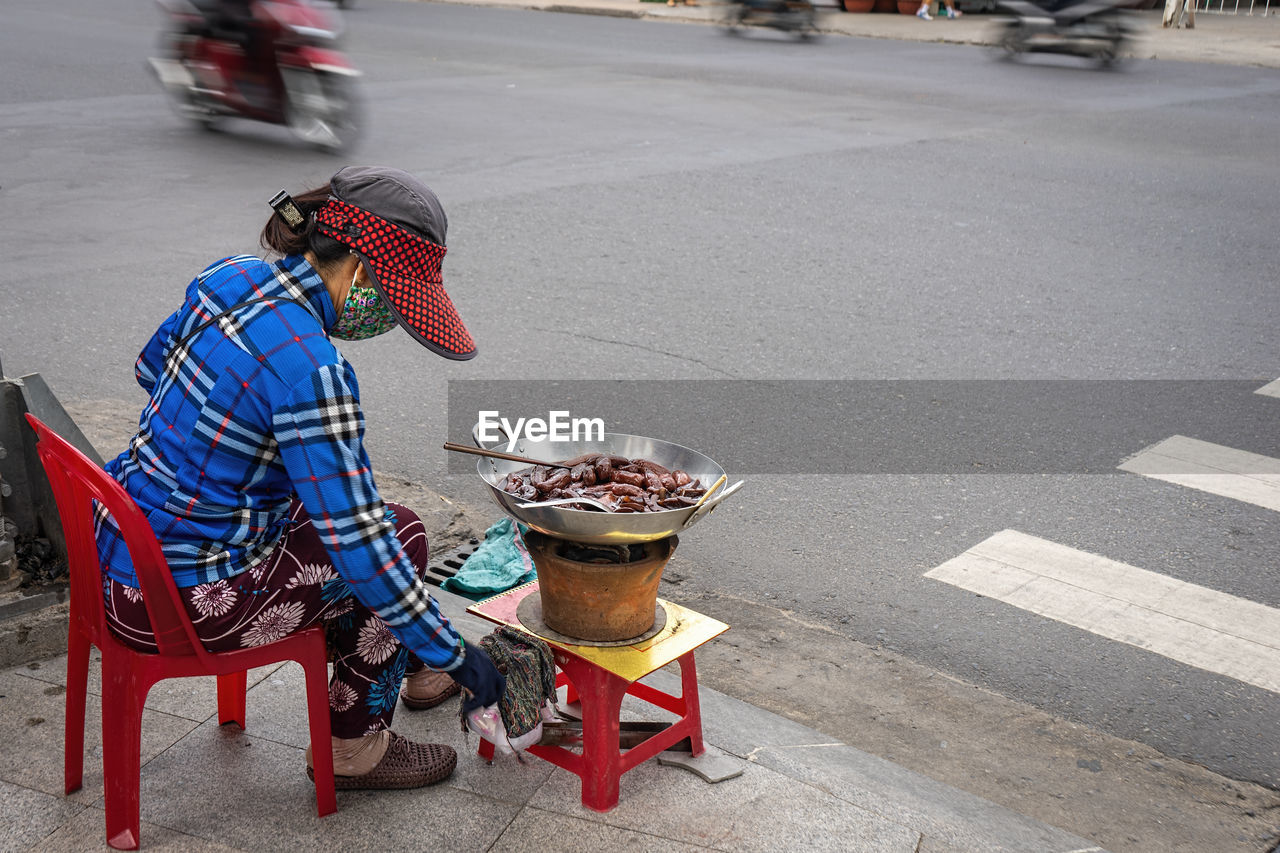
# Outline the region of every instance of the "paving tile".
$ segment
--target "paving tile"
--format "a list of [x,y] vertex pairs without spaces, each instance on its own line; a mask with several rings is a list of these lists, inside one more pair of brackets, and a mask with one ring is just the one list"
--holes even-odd
[[[256,738],[263,738],[303,749],[311,743],[307,709],[304,672],[300,664],[288,662],[268,673],[248,689],[246,697],[246,732]],[[211,718],[208,722],[217,722]]]
[[410,739],[448,744],[458,753],[458,766],[447,784],[465,791],[493,798],[509,804],[523,805],[530,800],[555,769],[553,765],[532,756],[495,755],[492,763],[485,762],[477,753],[481,740],[474,732],[464,736],[459,719],[460,701],[451,700],[436,708],[423,711],[412,711],[401,705],[395,716],[393,728]]
[[[216,715],[216,680],[210,676],[163,680],[152,687],[148,694],[146,708],[202,722]],[[23,665],[10,670],[33,679],[66,686],[66,654],[55,658]],[[101,654],[95,649],[91,649],[87,691],[92,695],[101,695]],[[268,666],[249,670],[247,684],[250,689],[285,664],[275,664]]]
[[[392,725],[394,731],[412,740],[450,745],[459,754],[458,768],[445,784],[509,803],[524,804],[551,773],[554,766],[528,755],[523,763],[514,756],[496,756],[491,766],[476,754],[480,741],[477,735],[464,736],[459,719],[460,699],[454,698],[433,709],[412,710],[398,703]],[[249,690],[247,710],[248,721],[247,734],[255,738],[264,738],[299,748],[309,745],[309,730],[305,712],[304,673],[299,665],[288,664]]]
[[[13,669],[0,674],[0,779],[61,797],[64,789],[63,762],[64,746],[65,694],[63,685],[28,678]],[[83,788],[70,796],[84,806],[100,799],[102,793],[101,702],[98,696],[90,695],[86,702],[85,747]],[[196,724],[186,719],[152,711],[143,711],[141,758],[144,764],[193,730]]]
[[597,853],[601,851],[627,851],[631,853],[695,853],[712,849],[704,846],[689,844],[659,837],[647,832],[637,832],[539,809],[527,808],[520,813],[493,846],[493,853]]
[[[202,722],[216,717],[217,705],[216,678],[209,676],[186,678],[166,679],[153,686],[148,695],[146,707],[152,709]],[[247,689],[251,689],[286,664],[277,664],[251,669],[247,676]],[[91,671],[89,684],[99,684],[94,675]],[[253,715],[253,708],[249,706],[246,713]]]
[[[918,853],[982,853],[982,851],[974,848],[958,847],[945,842],[933,837],[927,836],[922,838]],[[1090,853],[1099,853],[1099,851],[1090,851]]]
[[647,762],[622,776],[620,803],[610,812],[597,814],[580,805],[580,779],[558,768],[529,804],[534,807],[694,845],[732,851],[774,853],[781,847],[810,852],[864,850],[880,853],[915,853],[920,834],[825,793],[755,764],[748,764],[742,776],[713,785],[682,769]]
[[66,679],[66,654],[46,660],[33,661],[5,671],[8,672],[19,673],[30,678],[51,683],[65,685]]
[[[58,830],[30,848],[35,853],[58,853],[75,851],[98,850],[109,851],[105,837],[105,813],[101,808],[91,807],[83,810],[68,822],[64,823]],[[233,848],[218,843],[184,834],[167,828],[144,822],[140,826],[140,848],[148,853],[229,853],[248,848]]]
[[289,849],[375,850],[420,849],[437,844],[456,851],[487,850],[521,807],[444,784],[409,791],[339,791],[338,812],[321,820],[316,814],[313,783],[305,776],[303,750],[207,723],[146,766],[142,786],[142,819],[199,838],[254,850],[280,845],[285,838]]
[[60,796],[0,781],[0,835],[0,851],[16,851],[28,849],[56,831],[60,825],[72,819],[77,813],[85,810],[85,806]]

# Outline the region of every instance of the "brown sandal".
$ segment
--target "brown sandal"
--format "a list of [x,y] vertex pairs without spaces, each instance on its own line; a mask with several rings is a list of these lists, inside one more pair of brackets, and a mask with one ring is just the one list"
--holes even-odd
[[[335,788],[339,790],[384,789],[405,789],[416,788],[437,783],[449,777],[457,765],[457,756],[455,750],[447,745],[416,743],[393,732],[389,732],[390,740],[386,753],[373,770],[359,776],[345,776],[335,775]],[[308,766],[307,776],[314,781],[314,769]]]

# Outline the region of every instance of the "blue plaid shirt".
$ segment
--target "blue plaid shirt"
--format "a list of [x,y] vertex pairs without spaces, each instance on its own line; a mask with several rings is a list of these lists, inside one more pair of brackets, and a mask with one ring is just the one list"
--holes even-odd
[[[236,576],[268,557],[285,530],[287,512],[294,495],[302,502],[342,578],[360,601],[378,615],[407,647],[432,668],[449,671],[462,661],[461,641],[404,554],[388,510],[377,491],[363,443],[364,426],[355,374],[326,334],[337,318],[330,294],[314,268],[300,255],[270,263],[243,254],[210,265],[189,285],[183,305],[163,323],[139,355],[135,370],[139,384],[151,395],[129,448],[105,467],[122,484],[151,522],[179,588]],[[99,548],[109,575],[125,585],[139,586],[115,524],[101,515],[98,520]]]

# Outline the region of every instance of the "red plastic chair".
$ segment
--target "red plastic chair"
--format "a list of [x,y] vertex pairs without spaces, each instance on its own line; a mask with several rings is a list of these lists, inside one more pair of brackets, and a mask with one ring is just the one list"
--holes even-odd
[[[35,417],[25,415],[39,438],[37,449],[54,494],[67,545],[71,583],[67,676],[64,770],[65,791],[69,794],[82,785],[85,713],[90,645],[98,646],[102,655],[102,731],[107,844],[116,849],[138,849],[140,826],[139,798],[142,712],[150,687],[164,678],[216,675],[219,724],[234,722],[244,728],[247,669],[293,659],[304,666],[318,814],[322,817],[336,811],[329,718],[327,655],[323,628],[317,625],[267,645],[216,653],[206,651],[193,630],[158,542],[144,515],[123,488],[107,473]],[[109,630],[105,616],[102,578],[93,529],[92,501],[96,500],[112,515],[120,529],[141,584],[143,599],[159,646],[159,654],[141,653],[121,643]]]

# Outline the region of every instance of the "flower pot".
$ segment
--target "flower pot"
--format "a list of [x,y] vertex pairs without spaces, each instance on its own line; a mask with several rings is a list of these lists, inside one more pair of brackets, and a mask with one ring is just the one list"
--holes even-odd
[[873,11],[879,13],[892,13],[896,14],[898,12],[897,5],[897,0],[874,0]]
[[921,4],[912,0],[897,0],[897,9],[900,14],[909,15],[915,15],[919,9]]
[[871,12],[875,4],[876,0],[842,0],[845,11],[853,13],[866,13]]
[[568,637],[598,642],[624,640],[640,636],[655,625],[658,585],[664,569],[678,541],[676,536],[643,544],[643,558],[625,563],[589,563],[568,559],[557,552],[560,541],[531,530],[524,540],[537,570],[543,622],[551,629]]

